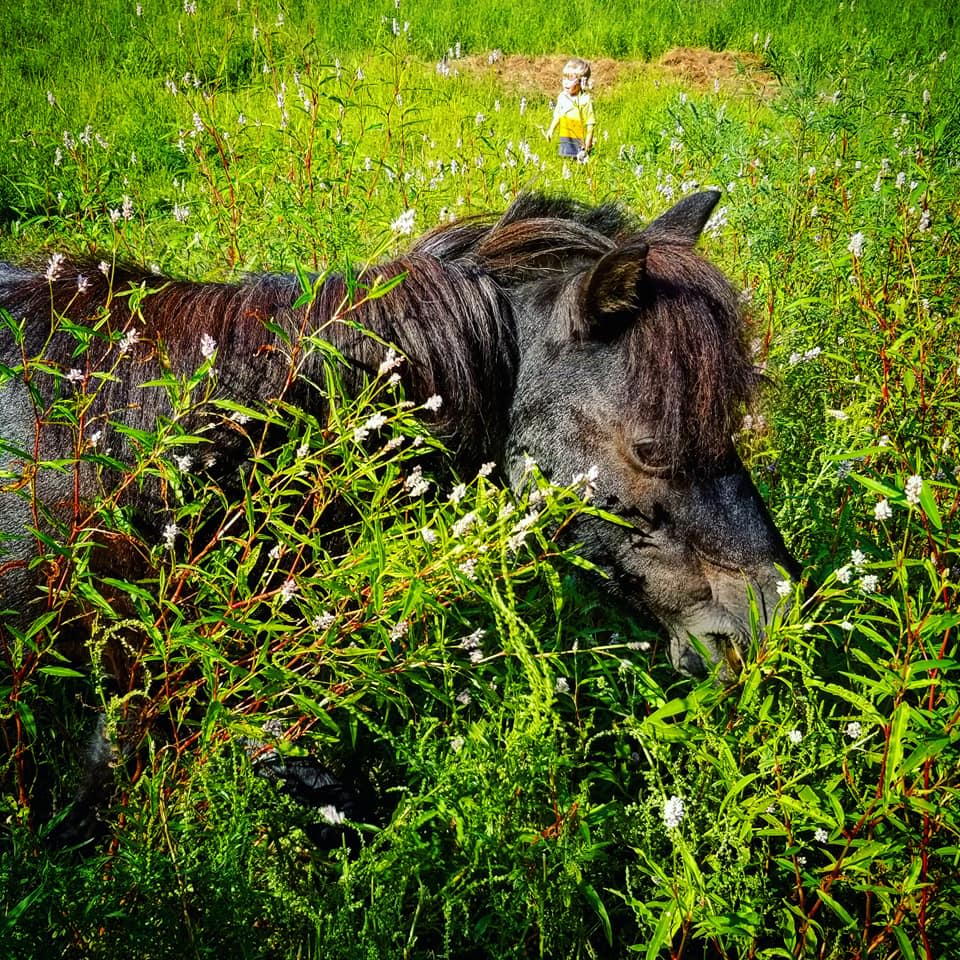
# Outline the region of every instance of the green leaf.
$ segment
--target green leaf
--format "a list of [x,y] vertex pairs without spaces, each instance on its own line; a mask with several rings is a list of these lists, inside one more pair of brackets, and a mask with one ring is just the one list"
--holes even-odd
[[822,889],[817,889],[816,893],[818,897],[828,908],[843,924],[846,929],[855,929],[859,926],[856,921],[846,909],[841,904]]
[[895,924],[892,928],[896,940],[905,960],[917,960],[917,956],[915,952],[911,937],[907,933],[900,924]]
[[66,678],[82,678],[86,676],[83,672],[67,667],[50,665],[38,668],[38,672],[47,675]]
[[901,703],[896,706],[890,725],[888,740],[887,755],[883,781],[883,792],[886,799],[889,795],[900,772],[904,749],[904,734],[906,730],[911,709],[906,703]]
[[905,776],[928,760],[932,759],[937,756],[947,747],[954,743],[954,738],[948,737],[943,737],[923,742],[917,746],[903,762],[899,771],[899,776]]
[[943,530],[943,522],[936,501],[934,497],[932,488],[929,482],[924,482],[920,496],[920,506],[932,526],[938,531]]
[[580,891],[593,908],[600,920],[608,945],[612,946],[613,940],[612,925],[606,909],[602,901],[593,886],[586,882],[580,884]]
[[856,472],[851,472],[850,477],[869,490],[879,494],[888,499],[903,500],[903,492],[899,489],[879,481]]

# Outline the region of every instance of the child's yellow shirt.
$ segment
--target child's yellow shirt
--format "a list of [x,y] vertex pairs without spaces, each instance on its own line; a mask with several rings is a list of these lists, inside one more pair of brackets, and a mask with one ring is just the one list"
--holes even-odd
[[595,122],[592,100],[589,94],[584,92],[574,95],[568,94],[564,91],[559,94],[554,114],[554,122],[556,126],[556,133],[562,138],[585,140],[588,127],[592,127]]

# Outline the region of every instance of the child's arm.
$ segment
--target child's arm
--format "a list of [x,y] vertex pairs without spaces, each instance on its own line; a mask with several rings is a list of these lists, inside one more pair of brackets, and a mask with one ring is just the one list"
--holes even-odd
[[592,98],[588,98],[587,105],[585,123],[585,131],[584,148],[587,153],[591,151],[593,143],[593,136],[595,124],[595,116],[593,107]]

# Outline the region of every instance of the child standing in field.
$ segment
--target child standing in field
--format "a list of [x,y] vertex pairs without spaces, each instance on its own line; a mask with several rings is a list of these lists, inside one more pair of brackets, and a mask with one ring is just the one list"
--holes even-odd
[[595,120],[592,100],[587,89],[591,71],[590,64],[581,58],[572,58],[565,64],[562,74],[562,90],[558,96],[552,121],[546,133],[547,141],[551,140],[555,131],[559,134],[558,154],[562,157],[574,157],[584,163],[592,149]]

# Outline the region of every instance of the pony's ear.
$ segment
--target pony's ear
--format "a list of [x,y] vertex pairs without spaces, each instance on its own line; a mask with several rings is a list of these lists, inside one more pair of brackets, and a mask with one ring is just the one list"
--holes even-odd
[[709,190],[685,197],[644,229],[641,236],[651,244],[665,244],[692,247],[698,239],[721,195],[718,190]]
[[605,340],[612,340],[630,324],[639,304],[646,271],[647,242],[634,241],[607,254],[599,260],[583,280],[580,291],[579,314],[582,325],[580,333],[585,338]]

